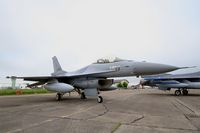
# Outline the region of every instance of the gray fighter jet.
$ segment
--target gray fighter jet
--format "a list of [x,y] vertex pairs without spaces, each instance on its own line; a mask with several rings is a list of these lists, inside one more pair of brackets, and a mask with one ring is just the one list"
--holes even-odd
[[200,89],[200,72],[195,72],[197,73],[180,74],[174,75],[168,74],[164,75],[150,76],[143,77],[145,78],[140,81],[140,83],[141,85],[146,86],[157,87],[162,90],[166,90],[176,89],[178,90],[175,90],[175,95],[177,96],[181,95],[181,91],[183,95],[188,95],[188,90],[186,89]]
[[12,76],[7,78],[11,78],[22,79],[29,81],[37,81],[36,83],[29,85],[29,87],[34,86],[40,85],[44,85],[44,86],[47,90],[57,92],[56,98],[57,100],[61,100],[61,99],[64,94],[72,91],[75,90],[80,94],[82,99],[84,99],[91,96],[93,97],[97,97],[97,100],[100,104],[103,100],[104,99],[100,96],[99,95],[101,90],[114,90],[111,86],[114,82],[113,76],[114,77],[137,76],[145,75],[149,75],[163,73],[173,71],[178,69],[182,69],[183,68],[167,65],[154,63],[142,62],[138,62],[130,60],[123,60],[119,58],[116,58],[118,57],[106,59],[108,58],[103,58],[98,60],[94,63],[78,70],[73,72],[67,72],[62,69],[56,57],[54,55],[53,59],[52,57],[53,61],[54,72],[49,76],[24,77],[18,77]]

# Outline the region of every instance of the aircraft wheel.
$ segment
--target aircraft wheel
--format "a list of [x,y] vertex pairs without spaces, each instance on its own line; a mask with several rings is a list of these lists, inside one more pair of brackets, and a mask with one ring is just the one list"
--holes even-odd
[[81,94],[81,99],[86,99],[86,97],[83,91]]
[[176,90],[175,93],[176,96],[180,96],[181,94],[181,90]]
[[56,100],[59,101],[62,99],[62,94],[58,93],[56,95]]
[[183,95],[188,95],[188,90],[182,90]]
[[103,101],[103,100],[102,96],[98,96],[97,101],[99,102],[97,103],[102,103]]

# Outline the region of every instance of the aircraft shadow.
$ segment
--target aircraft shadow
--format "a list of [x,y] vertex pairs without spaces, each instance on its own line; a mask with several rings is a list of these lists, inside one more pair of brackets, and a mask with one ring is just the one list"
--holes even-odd
[[200,94],[190,94],[190,93],[187,95],[185,95],[175,96],[174,93],[147,93],[142,95],[146,95],[157,96],[167,96],[180,97],[186,97],[190,96],[195,97],[199,97],[200,95]]

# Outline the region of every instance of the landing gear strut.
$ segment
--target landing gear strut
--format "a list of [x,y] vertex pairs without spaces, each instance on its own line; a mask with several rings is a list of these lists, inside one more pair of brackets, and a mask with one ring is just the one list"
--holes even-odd
[[56,100],[59,101],[61,100],[63,95],[61,93],[57,93],[56,96]]
[[87,99],[84,92],[82,92],[81,95],[81,99]]
[[188,95],[188,90],[184,89],[182,91],[183,96],[184,95]]

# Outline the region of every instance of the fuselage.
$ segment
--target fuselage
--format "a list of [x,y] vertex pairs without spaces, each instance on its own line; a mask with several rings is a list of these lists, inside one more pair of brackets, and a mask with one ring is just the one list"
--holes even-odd
[[154,76],[145,78],[139,82],[143,85],[145,85],[149,86],[163,88],[161,89],[168,88],[178,88],[195,89],[200,89],[200,72],[196,72],[198,73],[181,74],[175,75],[159,76]]
[[187,81],[188,82],[181,81],[183,82],[175,81],[171,82],[173,81],[161,81],[163,82],[156,83],[156,82],[152,84],[152,86],[156,86],[162,88],[180,88],[195,89],[200,89],[200,81],[196,82],[197,81],[193,82]]
[[138,62],[130,60],[125,60],[121,61],[108,63],[94,63],[76,71],[72,72],[66,73],[66,75],[73,75],[82,73],[83,74],[87,74],[104,71],[109,71],[111,72],[103,73],[98,73],[91,76],[94,77],[105,77],[103,78],[118,77],[134,76],[149,75],[158,74],[167,72],[179,69],[178,67],[163,64],[144,62]]

